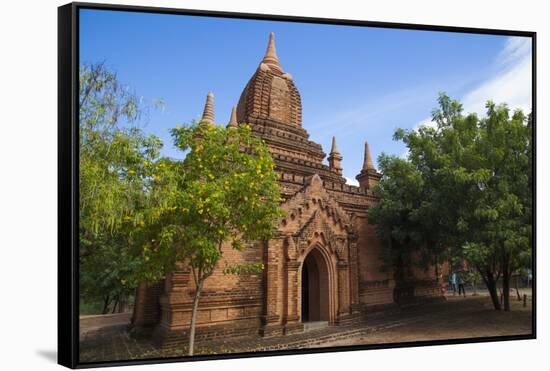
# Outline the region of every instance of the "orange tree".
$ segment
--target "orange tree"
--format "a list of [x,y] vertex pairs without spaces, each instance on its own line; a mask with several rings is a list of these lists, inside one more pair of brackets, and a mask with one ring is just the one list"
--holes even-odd
[[[245,247],[244,241],[263,240],[269,239],[275,231],[274,222],[281,215],[280,196],[274,164],[267,147],[259,138],[253,136],[249,125],[240,125],[237,129],[211,125],[204,121],[186,126],[178,126],[171,131],[174,143],[185,155],[184,161],[162,160],[157,163],[150,197],[156,201],[156,206],[147,208],[136,225],[143,225],[142,233],[136,233],[144,242],[137,253],[141,254],[143,263],[136,273],[134,279],[151,281],[165,277],[176,268],[176,264],[184,264],[191,270],[195,287],[189,336],[189,355],[193,355],[196,320],[200,296],[206,279],[212,275],[226,248],[241,249]],[[259,262],[227,269],[231,273],[244,273],[264,268]]]

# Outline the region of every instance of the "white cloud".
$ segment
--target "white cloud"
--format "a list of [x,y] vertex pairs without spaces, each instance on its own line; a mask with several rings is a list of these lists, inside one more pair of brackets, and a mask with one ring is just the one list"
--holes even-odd
[[[492,78],[485,81],[472,90],[466,93],[461,100],[466,114],[474,112],[481,116],[485,116],[486,112],[485,104],[489,99],[497,104],[506,103],[512,110],[521,109],[526,113],[531,112],[532,102],[532,47],[531,39],[526,37],[510,37],[507,40],[503,49],[499,54],[495,62],[495,66],[498,71],[497,75]],[[422,125],[432,127],[436,127],[436,123],[432,121],[431,117],[427,117],[416,124],[413,129],[417,129]]]
[[484,115],[486,110],[485,105],[488,100],[491,100],[498,104],[503,103],[507,103],[512,110],[519,108],[527,112],[531,111],[532,101],[532,70],[531,39],[526,37],[509,37],[504,48],[498,56],[496,63],[499,73],[491,79],[486,81],[463,97],[462,101],[466,113],[473,112]]
[[338,127],[338,138],[357,135],[358,128],[368,128],[374,131],[380,124],[381,120],[391,112],[398,111],[413,106],[423,100],[427,96],[432,96],[437,87],[434,83],[427,83],[420,86],[415,86],[396,91],[379,96],[374,99],[367,100],[359,98],[349,103],[349,107],[338,110],[331,114],[322,116],[314,120],[309,126],[310,130],[313,130],[327,137],[331,136],[335,127]]
[[421,126],[426,126],[436,128],[437,124],[434,121],[433,122],[431,117],[429,117],[425,119],[418,122],[414,127],[415,130],[419,128]]
[[511,37],[507,39],[506,44],[504,48],[499,55],[498,58],[502,66],[508,66],[515,63],[516,61],[527,57],[530,59],[531,55],[532,47],[531,39],[526,37]]
[[359,182],[355,179],[350,178],[348,177],[344,177],[346,180],[346,184],[355,186],[359,186]]

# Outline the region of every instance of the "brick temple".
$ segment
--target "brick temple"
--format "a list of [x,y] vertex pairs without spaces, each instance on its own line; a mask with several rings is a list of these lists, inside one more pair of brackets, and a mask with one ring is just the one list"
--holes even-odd
[[[286,214],[277,227],[276,237],[266,242],[252,242],[242,251],[234,251],[228,245],[216,272],[206,280],[199,307],[196,337],[198,341],[212,338],[249,335],[275,336],[301,332],[310,324],[335,326],[363,320],[373,313],[382,311],[401,302],[442,296],[434,269],[423,270],[407,267],[407,279],[396,279],[395,268],[384,266],[382,259],[382,241],[376,233],[376,227],[368,223],[367,209],[378,202],[371,189],[381,178],[374,165],[368,145],[365,141],[363,168],[356,177],[360,186],[347,185],[342,173],[342,160],[334,137],[326,165],[326,155],[321,146],[310,139],[308,132],[302,125],[302,107],[300,94],[291,74],[282,70],[275,49],[274,36],[271,32],[265,55],[244,89],[236,107],[232,111],[228,127],[244,123],[251,125],[254,134],[262,138],[269,147],[276,164],[283,201],[281,205]],[[143,284],[137,290],[133,321],[134,327],[153,329],[155,338],[165,346],[172,346],[185,340],[189,327],[194,289],[191,273],[182,269],[159,284]],[[260,274],[240,276],[222,274],[223,267],[246,262],[264,262],[265,270]],[[209,92],[202,118],[214,123],[214,96]]]

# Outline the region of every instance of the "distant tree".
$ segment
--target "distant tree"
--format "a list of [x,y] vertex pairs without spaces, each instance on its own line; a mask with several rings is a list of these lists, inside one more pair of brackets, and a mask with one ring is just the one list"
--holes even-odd
[[464,245],[464,255],[480,272],[492,295],[495,308],[500,308],[497,302],[495,282],[501,275],[502,279],[505,312],[510,310],[510,281],[514,271],[531,266],[532,236],[532,137],[530,120],[520,111],[515,111],[512,116],[505,105],[496,106],[492,101],[487,103],[487,117],[479,121],[479,133],[473,146],[466,154],[470,157],[470,162],[462,161],[465,172],[481,174],[475,179],[469,180],[470,186],[465,203],[457,224],[461,232],[468,237]]
[[378,226],[378,232],[387,243],[387,249],[384,258],[386,265],[395,264],[396,274],[401,282],[411,275],[410,268],[414,265],[425,267],[434,262],[433,253],[427,246],[433,247],[438,241],[434,239],[434,230],[427,229],[428,221],[417,217],[427,196],[423,176],[409,161],[398,157],[382,154],[379,158],[379,167],[383,176],[380,183],[375,188],[375,194],[380,198],[379,202],[368,210],[369,222]]
[[466,282],[470,284],[472,287],[473,295],[476,296],[477,294],[477,286],[481,281],[481,277],[478,271],[476,270],[469,270],[466,274]]
[[[181,264],[190,268],[195,286],[189,337],[189,355],[193,355],[196,321],[200,297],[205,281],[214,271],[227,248],[240,250],[246,247],[245,241],[268,240],[275,232],[274,221],[281,216],[279,189],[274,164],[267,147],[260,139],[252,135],[250,127],[242,124],[237,129],[214,126],[203,121],[186,126],[179,126],[172,130],[173,143],[186,155],[183,161],[160,162],[163,171],[158,173],[152,189],[153,198],[158,200],[157,207],[145,210],[143,216],[145,224],[144,233],[149,233],[150,242],[136,253],[141,254],[143,263],[135,277],[137,281],[144,279],[151,280],[163,278]],[[246,273],[261,270],[263,265],[259,262],[247,265],[225,268],[228,273]]]
[[443,124],[441,116],[451,120],[457,107],[457,102],[450,102],[443,95],[439,100],[443,111],[434,111],[434,121],[438,122],[438,127],[422,126],[414,130],[397,129],[394,134],[394,140],[402,140],[408,147],[407,159],[383,154],[379,157],[379,165],[382,176],[380,183],[374,188],[374,192],[381,200],[368,210],[369,223],[377,225],[379,234],[385,236],[392,256],[409,267],[413,264],[426,268],[430,266],[436,267],[436,277],[439,277],[438,267],[450,254],[449,246],[455,243],[456,218],[460,200],[457,196],[461,191],[457,184],[449,182],[443,169],[447,166],[446,151],[450,151],[450,143],[446,133],[441,128]]
[[147,191],[154,165],[162,145],[157,137],[144,134],[138,127],[144,108],[136,95],[118,81],[117,76],[102,64],[80,66],[79,113],[79,139],[80,143],[79,164],[79,224],[80,242],[79,249],[81,298],[86,301],[97,300],[103,303],[103,313],[108,312],[110,303],[115,307],[118,301],[123,300],[131,293],[132,288],[128,286],[126,277],[137,264],[128,252],[129,236],[135,225],[136,212],[146,207],[148,201]]
[[375,191],[381,198],[380,203],[369,210],[369,220],[379,225],[379,230],[390,234],[393,240],[402,242],[391,247],[401,249],[404,241],[410,241],[412,248],[437,258],[444,253],[464,259],[478,271],[488,288],[495,309],[501,309],[495,283],[502,277],[504,292],[504,309],[509,310],[509,286],[511,273],[521,267],[530,264],[532,203],[532,149],[531,120],[517,110],[511,117],[505,105],[497,106],[490,102],[487,105],[487,118],[479,119],[476,114],[463,115],[461,104],[442,93],[439,98],[439,108],[434,111],[432,117],[436,127],[421,126],[418,130],[396,130],[395,139],[404,141],[409,152],[407,161],[394,157],[381,156],[380,161],[383,176]]

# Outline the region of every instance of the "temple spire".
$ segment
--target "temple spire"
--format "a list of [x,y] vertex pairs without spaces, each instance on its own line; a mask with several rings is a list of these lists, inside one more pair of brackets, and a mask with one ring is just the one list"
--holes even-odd
[[202,118],[203,121],[207,121],[209,124],[214,125],[214,96],[212,92],[209,92],[207,96]]
[[232,110],[229,123],[227,124],[227,128],[236,128],[238,127],[236,111],[236,107],[233,107]]
[[364,157],[363,168],[362,166],[362,171],[371,170],[375,170],[375,168],[373,164],[371,155],[369,145],[367,141],[365,141]]
[[367,141],[365,141],[364,158],[363,166],[361,172],[355,177],[358,181],[360,186],[366,189],[370,189],[380,182],[382,175],[376,171],[375,167],[374,167],[370,151],[369,145]]
[[335,136],[333,136],[332,139],[331,154],[340,154],[337,146]]
[[343,170],[341,164],[341,162],[343,158],[339,152],[336,142],[336,140],[334,136],[333,136],[332,140],[332,144],[331,151],[328,158],[329,165],[329,169],[339,175],[342,175]]
[[273,69],[278,70],[276,71],[282,72],[282,70],[278,60],[275,47],[274,34],[272,31],[269,36],[268,46],[267,47],[266,52],[263,58],[262,63],[264,63]]

